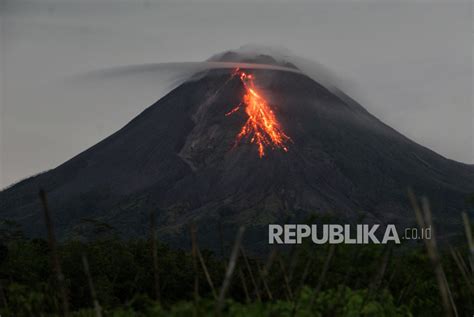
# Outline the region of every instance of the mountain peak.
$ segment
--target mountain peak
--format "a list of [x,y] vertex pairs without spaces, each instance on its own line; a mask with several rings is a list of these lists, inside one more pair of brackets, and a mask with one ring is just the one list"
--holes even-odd
[[288,56],[286,56],[279,52],[274,49],[262,47],[249,47],[245,46],[235,50],[230,50],[222,52],[212,56],[208,61],[223,62],[251,63],[258,64],[262,64],[285,67],[294,69],[298,70],[300,69],[288,60]]
[[[474,192],[474,170],[472,166],[448,160],[406,138],[380,121],[347,96],[334,93],[307,76],[297,73],[260,69],[212,70],[181,85],[159,100],[111,136],[53,170],[31,178],[0,192],[0,217],[20,222],[27,233],[34,236],[43,234],[37,190],[42,187],[48,194],[60,236],[67,237],[86,218],[108,223],[128,238],[145,234],[150,210],[156,210],[160,237],[170,243],[183,246],[187,226],[192,222],[207,229],[221,223],[224,235],[231,237],[238,226],[247,225],[252,244],[264,243],[267,224],[289,219],[304,221],[309,215],[332,212],[348,222],[358,220],[362,212],[367,222],[413,224],[413,213],[406,197],[407,186],[430,198],[435,217],[442,217],[445,229],[455,225],[468,193]],[[204,230],[199,234],[204,246],[214,248],[218,230]],[[282,63],[273,56],[258,54],[245,62]],[[215,59],[234,59],[250,58],[233,52],[225,52]]]

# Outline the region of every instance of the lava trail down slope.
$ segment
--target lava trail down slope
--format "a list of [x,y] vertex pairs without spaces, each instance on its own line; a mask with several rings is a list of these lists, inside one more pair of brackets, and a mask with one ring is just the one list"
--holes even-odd
[[273,222],[290,221],[303,221],[312,215],[332,213],[344,221],[378,223],[413,224],[413,214],[406,195],[408,187],[430,199],[435,218],[443,224],[442,232],[448,233],[459,222],[466,196],[474,191],[474,167],[445,158],[403,136],[370,114],[358,103],[341,93],[334,93],[305,75],[281,71],[244,69],[240,70],[211,70],[184,83],[153,104],[116,133],[56,168],[18,183],[0,193],[0,218],[17,221],[29,236],[45,235],[38,191],[42,187],[47,193],[58,233],[63,238],[79,235],[89,239],[93,234],[91,226],[106,222],[126,238],[147,235],[150,210],[156,213],[160,238],[174,245],[184,246],[188,245],[188,225],[197,223],[201,243],[206,247],[217,248],[219,233],[230,239],[239,225],[247,225],[247,244],[262,245],[266,243],[266,225]]

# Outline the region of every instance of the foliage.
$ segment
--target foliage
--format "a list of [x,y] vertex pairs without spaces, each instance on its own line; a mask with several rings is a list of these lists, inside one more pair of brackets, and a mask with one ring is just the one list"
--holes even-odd
[[[301,245],[293,249],[277,253],[264,279],[261,274],[263,266],[268,263],[266,257],[252,257],[248,259],[260,294],[259,300],[249,272],[242,256],[237,260],[237,268],[242,273],[249,291],[250,301],[246,300],[244,288],[237,271],[234,275],[223,310],[223,316],[294,316],[328,316],[435,316],[443,314],[439,298],[439,292],[430,262],[421,246],[415,246],[405,249],[389,249],[375,245],[337,245],[325,278],[321,280],[321,272],[329,252],[329,246]],[[162,243],[158,245],[161,304],[154,300],[152,259],[149,240],[122,240],[114,236],[87,242],[75,240],[64,241],[59,246],[59,253],[68,291],[73,316],[94,316],[89,288],[82,264],[82,254],[87,255],[91,275],[99,301],[104,310],[104,316],[202,316],[213,315],[217,306],[201,266],[195,272],[191,251],[171,249]],[[0,316],[56,316],[60,310],[55,277],[51,270],[48,245],[43,239],[26,239],[19,234],[4,242],[4,250],[0,264]],[[448,252],[442,256],[445,270],[459,312],[473,311],[473,303],[468,290]],[[202,255],[214,285],[219,288],[222,282],[226,263],[208,251],[202,250]],[[194,280],[197,275],[199,286],[199,299],[194,300]],[[263,278],[271,291],[271,297],[264,289]],[[386,252],[391,252],[387,263],[383,263]],[[287,288],[284,282],[284,277],[290,281]],[[288,288],[293,290],[293,298],[288,293]]]

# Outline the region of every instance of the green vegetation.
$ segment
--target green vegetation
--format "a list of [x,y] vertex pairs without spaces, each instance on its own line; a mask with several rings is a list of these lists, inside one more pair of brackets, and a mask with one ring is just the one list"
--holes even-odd
[[[269,248],[267,254],[252,257],[241,243],[241,235],[237,235],[233,248],[227,252],[230,256],[220,257],[207,250],[200,250],[195,228],[191,232],[189,243],[190,251],[173,249],[156,241],[152,233],[149,239],[122,240],[113,228],[98,222],[94,224],[93,239],[85,240],[83,234],[72,237],[56,245],[52,228],[48,227],[49,239],[26,239],[15,222],[0,221],[0,316],[117,316],[351,316],[471,316],[474,311],[474,243],[471,237],[473,231],[466,212],[462,216],[467,239],[454,247],[446,245],[440,249],[431,239],[408,245],[314,245],[307,243],[283,249]],[[426,200],[419,205],[413,194],[411,199],[421,227],[432,225],[429,208]],[[150,231],[154,234],[154,218],[150,219]],[[45,216],[49,211],[45,203]]]
[[[374,245],[360,246],[338,245],[333,250],[328,246],[301,245],[285,252],[274,252],[267,258],[248,258],[248,267],[242,252],[237,261],[235,270],[222,312],[226,316],[438,316],[443,315],[439,292],[431,264],[421,245],[405,250],[401,250]],[[160,281],[161,305],[155,299],[152,256],[150,250],[150,241],[143,240],[125,241],[113,236],[89,242],[66,241],[60,244],[59,253],[66,282],[70,307],[73,316],[96,316],[92,307],[91,295],[81,258],[83,254],[87,255],[90,268],[90,275],[105,316],[203,316],[214,315],[216,307],[211,288],[201,265],[196,266],[191,251],[173,250],[161,244],[157,245],[159,263],[158,270]],[[10,227],[3,231],[2,239],[4,243],[1,248],[0,279],[3,287],[0,293],[1,316],[55,316],[61,312],[61,301],[56,286],[56,280],[51,268],[47,241],[39,239],[27,240]],[[472,295],[450,254],[442,254],[443,264],[459,314],[474,312]],[[226,262],[208,252],[202,251],[202,258],[213,284],[218,290],[224,278]],[[197,294],[194,286],[195,276],[198,281]],[[466,255],[466,245],[458,251]],[[323,273],[326,262],[327,272]]]

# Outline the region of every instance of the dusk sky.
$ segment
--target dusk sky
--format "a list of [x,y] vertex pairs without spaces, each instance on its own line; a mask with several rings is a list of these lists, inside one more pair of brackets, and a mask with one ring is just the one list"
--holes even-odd
[[269,1],[203,1],[77,0],[0,0],[0,96],[1,108],[0,189],[24,178],[55,167],[113,133],[165,93],[177,75],[172,71],[106,80],[77,81],[73,79],[94,70],[144,63],[202,61],[217,53],[250,44],[274,47],[319,63],[336,75],[345,91],[380,119],[408,137],[448,158],[474,165],[473,82],[473,1]]

